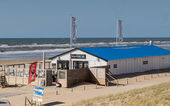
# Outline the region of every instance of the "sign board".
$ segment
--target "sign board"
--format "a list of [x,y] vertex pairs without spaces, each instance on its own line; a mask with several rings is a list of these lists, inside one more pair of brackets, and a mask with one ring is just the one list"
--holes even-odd
[[43,100],[44,92],[44,88],[42,87],[34,86],[33,93],[33,100],[38,102],[42,102]]
[[86,59],[86,55],[82,54],[71,54],[71,58],[74,59]]

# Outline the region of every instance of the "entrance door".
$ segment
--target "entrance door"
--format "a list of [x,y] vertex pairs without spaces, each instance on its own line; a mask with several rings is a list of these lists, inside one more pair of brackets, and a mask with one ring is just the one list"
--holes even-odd
[[73,69],[79,69],[84,68],[88,68],[88,61],[73,61]]
[[69,61],[65,60],[58,60],[57,63],[57,69],[62,69],[60,70],[65,69],[69,69]]

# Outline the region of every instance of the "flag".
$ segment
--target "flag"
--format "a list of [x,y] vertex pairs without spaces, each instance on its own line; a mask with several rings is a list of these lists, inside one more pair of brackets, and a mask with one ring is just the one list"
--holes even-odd
[[77,31],[76,18],[75,17],[71,17],[72,19],[71,31],[72,37],[71,35],[72,39],[72,43],[76,43],[76,39],[78,39],[76,37]]
[[118,40],[119,42],[123,42],[123,38],[122,29],[122,20],[118,20]]
[[35,82],[36,74],[36,70],[37,62],[35,62],[31,64],[29,72],[29,83],[33,82],[34,80]]

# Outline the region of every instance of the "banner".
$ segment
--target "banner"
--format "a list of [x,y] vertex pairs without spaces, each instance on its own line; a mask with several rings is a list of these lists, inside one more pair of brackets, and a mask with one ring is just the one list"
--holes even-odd
[[33,82],[34,80],[35,82],[36,74],[36,70],[37,62],[35,62],[31,64],[29,72],[29,83]]
[[122,29],[122,20],[118,20],[118,42],[123,42],[123,38]]
[[76,43],[76,38],[77,40],[76,36],[77,30],[76,22],[76,18],[74,17],[72,17],[72,43]]

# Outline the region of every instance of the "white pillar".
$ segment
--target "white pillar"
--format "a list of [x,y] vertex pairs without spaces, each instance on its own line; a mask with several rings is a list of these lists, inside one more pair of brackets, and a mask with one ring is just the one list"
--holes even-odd
[[45,52],[43,52],[43,71],[45,68]]
[[69,65],[69,69],[74,69],[72,67],[72,63],[71,52],[70,53],[70,58]]

